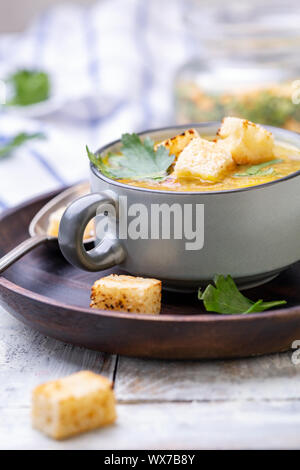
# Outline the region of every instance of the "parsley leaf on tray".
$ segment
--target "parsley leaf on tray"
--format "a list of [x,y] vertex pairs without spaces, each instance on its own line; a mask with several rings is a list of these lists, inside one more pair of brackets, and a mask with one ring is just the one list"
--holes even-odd
[[0,145],[0,159],[9,156],[11,152],[21,145],[29,140],[38,139],[42,139],[46,136],[42,133],[27,133],[23,132],[18,134],[17,134],[7,142],[3,143],[5,144]]
[[264,176],[274,174],[274,170],[273,168],[269,168],[265,170],[263,170],[263,168],[279,163],[280,163],[284,160],[281,159],[274,159],[274,160],[251,166],[242,173],[237,173],[233,176],[239,177],[246,176]]
[[198,299],[202,300],[207,311],[224,314],[245,314],[255,312],[261,312],[270,308],[286,304],[286,300],[265,302],[262,299],[255,302],[245,297],[238,289],[234,281],[230,275],[225,276],[217,274],[214,278],[215,287],[210,283],[203,292],[199,288],[198,295]]
[[173,162],[175,157],[174,155],[170,155],[168,149],[161,145],[154,151],[154,142],[147,136],[143,142],[137,134],[123,134],[121,139],[122,145],[120,150],[121,154],[114,154],[110,153],[104,157],[93,153],[86,147],[89,159],[105,176],[115,179],[124,179],[128,178],[141,179],[145,179],[149,178],[156,179],[162,179],[167,176],[167,170]]
[[9,76],[7,80],[12,89],[12,98],[5,104],[16,106],[26,106],[38,103],[47,100],[50,94],[50,80],[48,74],[39,70],[33,70],[21,69]]

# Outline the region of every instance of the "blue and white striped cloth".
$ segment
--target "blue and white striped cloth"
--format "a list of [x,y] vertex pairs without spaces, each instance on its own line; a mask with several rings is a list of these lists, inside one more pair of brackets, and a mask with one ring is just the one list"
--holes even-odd
[[137,131],[151,127],[169,124],[174,121],[172,110],[172,88],[174,76],[180,65],[192,58],[195,52],[195,44],[184,25],[184,16],[190,0],[103,0],[89,7],[65,5],[46,10],[24,34],[0,36],[0,78],[19,67],[39,67],[48,71],[52,77],[53,89],[52,103],[45,104],[42,117],[33,119],[30,110],[19,113],[2,111],[0,115],[0,144],[18,131],[42,131],[48,136],[46,141],[30,141],[8,158],[0,160],[0,210],[36,195],[82,179],[88,176],[88,164],[85,152],[86,143],[93,150],[126,132]]

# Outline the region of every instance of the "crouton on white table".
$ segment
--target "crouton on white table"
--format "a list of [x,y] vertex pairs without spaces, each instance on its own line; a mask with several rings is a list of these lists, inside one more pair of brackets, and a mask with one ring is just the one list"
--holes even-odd
[[61,439],[93,429],[113,423],[116,419],[115,400],[111,382],[107,378],[89,371],[82,371],[57,380],[53,381],[37,386],[34,390],[32,396],[32,421],[33,427],[56,439]]

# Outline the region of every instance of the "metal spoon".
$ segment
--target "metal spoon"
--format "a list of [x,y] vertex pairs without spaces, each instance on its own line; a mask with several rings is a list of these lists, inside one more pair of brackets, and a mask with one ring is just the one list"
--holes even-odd
[[[67,189],[51,200],[34,216],[29,226],[29,231],[30,237],[0,259],[0,274],[16,261],[37,246],[48,241],[57,241],[57,237],[51,236],[47,233],[49,222],[49,218],[52,213],[60,209],[69,205],[73,201],[89,192],[89,182],[84,182]],[[93,239],[87,239],[84,243],[89,243]]]

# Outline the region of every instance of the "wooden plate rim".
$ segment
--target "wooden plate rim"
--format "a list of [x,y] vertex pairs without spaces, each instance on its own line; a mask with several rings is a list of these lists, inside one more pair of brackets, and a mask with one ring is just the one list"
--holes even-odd
[[[198,323],[207,322],[217,322],[232,321],[248,321],[259,318],[270,319],[280,317],[284,315],[290,314],[291,316],[300,314],[300,305],[288,308],[278,309],[257,313],[253,313],[245,315],[241,314],[234,314],[226,315],[219,314],[179,315],[157,315],[138,314],[115,311],[109,311],[98,309],[79,307],[61,302],[40,294],[34,292],[24,288],[14,283],[0,275],[0,285],[6,289],[43,304],[65,309],[69,311],[73,311],[85,313],[90,315],[94,315],[131,320],[167,322],[194,322]],[[12,208],[7,209],[0,214],[0,223],[7,217],[31,204],[35,204],[44,200],[55,196],[68,187],[63,187],[57,190],[52,191],[30,199]]]

